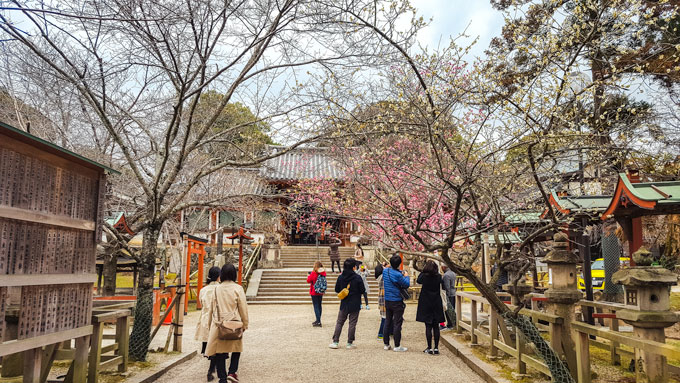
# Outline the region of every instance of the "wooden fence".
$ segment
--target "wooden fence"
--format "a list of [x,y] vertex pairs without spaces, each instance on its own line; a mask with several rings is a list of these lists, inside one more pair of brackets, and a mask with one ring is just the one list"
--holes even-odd
[[[642,350],[676,360],[680,360],[680,347],[658,342],[633,337],[631,332],[620,332],[620,320],[616,318],[616,312],[625,306],[621,304],[602,302],[594,302],[582,300],[577,303],[584,310],[589,307],[595,311],[594,318],[603,324],[596,326],[581,322],[572,323],[571,330],[574,335],[576,344],[578,383],[590,383],[591,362],[590,357],[590,345],[607,351],[611,365],[621,365],[621,356],[635,359],[636,350]],[[496,357],[501,352],[515,358],[516,362],[515,370],[521,374],[526,374],[527,366],[549,377],[549,370],[541,358],[528,348],[525,339],[515,328],[506,325],[505,321],[488,305],[488,301],[479,294],[467,292],[457,292],[455,306],[458,321],[456,329],[457,333],[469,333],[472,345],[478,345],[481,339],[489,346],[489,357]],[[552,343],[559,338],[558,334],[566,330],[560,317],[541,311],[538,303],[545,300],[544,295],[530,293],[527,297],[532,299],[532,309],[522,309],[519,313],[530,318],[540,330],[548,332],[552,349],[558,349],[557,345]],[[680,367],[668,363],[668,370],[671,374],[680,376]],[[465,305],[469,305],[469,311],[463,309]],[[486,308],[480,311],[482,305]],[[510,304],[511,309],[516,308]]]

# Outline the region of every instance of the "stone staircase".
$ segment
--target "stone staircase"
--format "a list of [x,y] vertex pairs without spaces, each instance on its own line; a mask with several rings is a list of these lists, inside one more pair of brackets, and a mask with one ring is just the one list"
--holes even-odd
[[[249,304],[311,304],[309,292],[309,286],[306,282],[307,275],[312,270],[314,263],[317,259],[317,247],[289,246],[281,248],[281,257],[284,268],[280,269],[262,269],[261,273],[257,295],[248,297]],[[327,254],[328,247],[318,247],[319,257],[327,273],[328,289],[322,302],[336,304],[340,302],[334,290],[335,284],[339,273],[331,273],[330,268],[330,261]],[[371,274],[368,279],[369,287],[369,303],[372,309],[378,309],[378,285],[372,275],[373,271],[369,270]],[[340,248],[342,260],[353,255],[355,249],[349,248]]]

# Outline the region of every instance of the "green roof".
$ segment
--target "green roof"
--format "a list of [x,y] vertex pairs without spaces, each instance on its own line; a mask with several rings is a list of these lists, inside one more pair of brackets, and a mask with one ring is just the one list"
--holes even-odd
[[587,195],[583,196],[559,196],[553,189],[551,192],[551,197],[560,208],[564,210],[569,210],[570,213],[585,213],[583,212],[599,213],[603,212],[609,206],[613,196],[596,195],[590,196]]
[[673,204],[680,203],[680,180],[642,183],[631,183],[626,174],[621,173],[619,176],[621,180],[629,191],[639,198],[646,201],[653,201],[659,204]]
[[69,159],[76,162],[80,162],[89,167],[95,167],[116,174],[120,174],[120,172],[64,148],[7,124],[0,121],[0,134],[4,134],[11,137],[27,143],[52,153]]
[[[499,232],[498,237],[499,241],[504,244],[518,244],[522,242],[522,240],[518,234],[514,232]],[[483,243],[490,244],[495,244],[494,234],[486,233],[482,237]]]
[[542,213],[541,211],[517,211],[515,212],[507,213],[505,216],[505,221],[509,224],[518,224],[535,223],[543,221],[541,217]]

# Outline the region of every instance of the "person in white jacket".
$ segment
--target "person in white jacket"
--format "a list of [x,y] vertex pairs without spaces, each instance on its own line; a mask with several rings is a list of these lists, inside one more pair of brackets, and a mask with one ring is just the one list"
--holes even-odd
[[[216,266],[209,269],[206,285],[200,290],[199,298],[202,308],[198,323],[196,328],[195,339],[202,342],[202,348],[201,352],[205,357],[205,352],[209,336],[211,320],[210,316],[211,312],[210,308],[214,299],[214,292],[219,283],[220,277],[220,268]],[[216,365],[213,357],[208,357],[210,364],[207,376],[207,381],[213,381],[216,369]]]

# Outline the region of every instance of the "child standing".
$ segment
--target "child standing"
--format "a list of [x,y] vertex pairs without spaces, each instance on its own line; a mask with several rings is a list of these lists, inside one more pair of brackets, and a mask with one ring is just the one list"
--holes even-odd
[[365,307],[366,310],[370,310],[369,304],[368,302],[369,286],[367,280],[367,278],[369,274],[367,270],[366,269],[364,264],[362,264],[357,272],[361,277],[365,288],[365,292],[363,294],[365,301],[366,306]]

